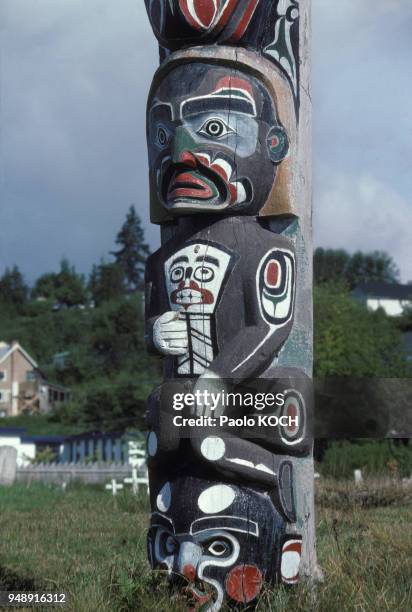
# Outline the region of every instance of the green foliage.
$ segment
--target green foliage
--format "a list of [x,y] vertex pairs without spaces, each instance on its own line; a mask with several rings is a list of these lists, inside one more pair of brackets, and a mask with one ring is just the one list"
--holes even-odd
[[116,244],[120,245],[120,249],[111,253],[115,258],[116,262],[124,271],[128,286],[130,290],[142,289],[144,276],[144,268],[147,257],[150,253],[149,247],[144,241],[144,231],[141,225],[141,220],[139,216],[136,212],[135,207],[131,206],[129,210],[125,221],[116,238]]
[[81,275],[77,274],[75,268],[64,258],[60,264],[60,270],[57,274],[53,273],[48,273],[41,276],[36,282],[31,295],[35,298],[41,297],[52,300],[69,307],[84,304],[87,300],[87,296],[84,279]]
[[331,443],[327,450],[320,466],[322,476],[338,479],[353,478],[354,469],[361,469],[364,477],[392,475],[405,477],[409,477],[412,472],[412,445],[396,444],[394,440],[376,441],[365,440],[354,442],[344,441]]
[[314,287],[314,325],[315,375],[319,377],[338,376],[351,376],[359,378],[370,377],[408,377],[411,373],[411,365],[407,361],[401,335],[396,326],[395,322],[382,311],[371,312],[353,300],[342,285],[327,283]]
[[358,251],[351,255],[346,251],[342,249],[331,249],[317,248],[314,253],[314,280],[316,284],[327,282],[346,282],[351,289],[362,283],[377,281],[391,283],[398,282],[399,278],[399,270],[393,260],[387,253],[380,251],[365,253]]
[[125,273],[122,267],[116,263],[106,264],[102,262],[99,266],[93,266],[92,272],[90,276],[89,287],[94,303],[98,306],[104,302],[121,298],[125,293]]
[[0,280],[0,302],[15,309],[20,310],[23,305],[26,302],[28,294],[28,288],[24,281],[23,276],[16,265],[11,268],[7,268]]
[[35,458],[31,460],[32,465],[33,464],[48,463],[55,462],[56,460],[56,456],[52,449],[53,448],[47,447],[41,450],[36,452],[36,454]]

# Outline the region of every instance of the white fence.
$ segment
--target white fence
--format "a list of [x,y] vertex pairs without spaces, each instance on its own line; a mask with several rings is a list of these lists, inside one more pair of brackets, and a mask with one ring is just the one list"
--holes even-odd
[[[129,464],[117,463],[98,463],[40,463],[17,468],[16,481],[28,484],[32,482],[41,481],[50,484],[56,484],[63,485],[63,483],[80,482],[87,484],[104,484],[114,479],[122,481],[130,476],[132,472],[132,466]],[[138,467],[137,474],[142,483],[147,481],[147,466],[143,463]]]

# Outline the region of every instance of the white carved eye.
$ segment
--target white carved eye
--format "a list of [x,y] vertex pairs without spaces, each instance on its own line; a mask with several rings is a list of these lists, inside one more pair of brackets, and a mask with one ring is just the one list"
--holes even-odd
[[234,130],[229,126],[223,120],[219,118],[211,118],[206,121],[198,131],[198,133],[206,136],[210,138],[219,139],[224,137],[231,133],[234,133]]
[[223,540],[215,540],[209,545],[207,550],[213,555],[219,557],[224,555],[228,553],[230,549],[229,545]]
[[165,543],[165,548],[168,554],[173,554],[176,552],[177,548],[177,543],[175,539],[171,536],[169,535],[166,540]]
[[198,266],[195,271],[194,273],[194,277],[197,281],[205,283],[210,282],[214,279],[214,272],[212,268],[202,265],[204,266]]
[[184,269],[182,266],[178,266],[173,269],[170,274],[170,278],[172,283],[177,283],[184,279]]

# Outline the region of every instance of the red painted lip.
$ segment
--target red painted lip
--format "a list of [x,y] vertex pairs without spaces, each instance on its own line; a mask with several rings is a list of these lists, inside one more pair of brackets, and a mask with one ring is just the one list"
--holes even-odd
[[180,172],[175,175],[169,187],[168,198],[173,199],[185,198],[206,199],[212,198],[214,194],[211,187],[203,180],[190,172]]

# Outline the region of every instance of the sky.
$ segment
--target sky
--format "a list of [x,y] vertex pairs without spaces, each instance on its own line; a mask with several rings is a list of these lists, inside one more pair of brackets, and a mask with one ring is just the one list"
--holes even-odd
[[[66,257],[84,274],[103,257],[109,260],[115,237],[131,204],[135,205],[142,219],[148,241],[154,250],[159,244],[159,228],[150,224],[145,133],[145,105],[151,79],[158,63],[157,47],[141,0],[0,0],[0,274],[6,266],[17,264],[30,284],[42,273],[58,269],[61,257]],[[412,84],[411,75],[412,39],[412,1],[406,0],[312,0],[313,14],[314,210],[314,244],[350,250],[385,250],[391,254],[401,269],[402,281],[412,280],[411,232],[412,222]]]

